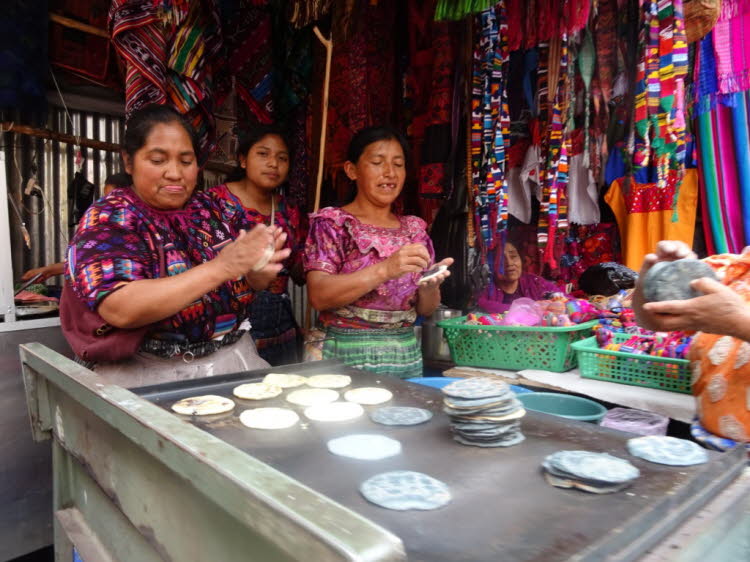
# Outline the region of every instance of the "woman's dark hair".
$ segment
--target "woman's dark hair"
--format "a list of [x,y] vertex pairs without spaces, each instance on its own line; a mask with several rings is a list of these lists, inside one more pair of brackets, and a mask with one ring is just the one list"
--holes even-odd
[[[251,147],[268,135],[274,135],[279,136],[286,146],[290,156],[290,161],[292,156],[291,151],[290,144],[285,131],[281,126],[274,124],[255,124],[248,128],[240,130],[238,134],[238,140],[237,157],[246,156]],[[245,169],[238,165],[229,173],[226,179],[227,182],[233,182],[238,181],[245,177],[246,173]]]
[[347,160],[356,164],[368,145],[379,141],[390,140],[396,140],[400,144],[405,156],[406,163],[409,163],[410,151],[409,146],[405,136],[401,132],[394,128],[389,126],[371,126],[363,129],[356,133],[349,143],[347,154]]
[[104,185],[112,185],[117,188],[123,188],[128,187],[132,185],[132,179],[130,175],[124,172],[119,172],[107,176],[105,180]]
[[171,107],[164,105],[150,104],[134,112],[127,121],[124,138],[121,146],[124,152],[131,157],[141,148],[145,145],[148,136],[156,125],[163,124],[177,123],[183,127],[190,138],[193,149],[197,153],[197,137],[193,128],[184,116]]

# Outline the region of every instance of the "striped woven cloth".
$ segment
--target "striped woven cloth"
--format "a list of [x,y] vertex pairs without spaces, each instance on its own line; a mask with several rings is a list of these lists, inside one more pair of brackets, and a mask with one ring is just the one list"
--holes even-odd
[[341,329],[328,327],[323,349],[323,359],[338,358],[348,366],[379,374],[394,376],[402,379],[423,376],[422,354],[414,333],[414,329],[410,327],[390,330],[376,329]]

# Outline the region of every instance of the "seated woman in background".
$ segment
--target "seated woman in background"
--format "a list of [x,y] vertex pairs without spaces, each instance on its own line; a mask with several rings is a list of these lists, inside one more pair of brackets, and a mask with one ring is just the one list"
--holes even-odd
[[[407,144],[402,134],[388,127],[370,127],[358,132],[350,143],[344,170],[348,177],[356,183],[356,196],[352,202],[340,208],[328,207],[311,216],[304,259],[309,297],[312,306],[320,312],[320,321],[327,329],[323,351],[324,358],[338,357],[350,366],[403,378],[422,376],[422,356],[413,329],[417,315],[429,316],[440,303],[440,285],[449,274],[447,270],[420,284],[420,277],[434,260],[433,248],[423,220],[414,216],[400,216],[394,212],[393,205],[403,188],[406,176]],[[454,262],[450,257],[437,264],[448,266]]]
[[260,225],[247,233],[224,221],[220,209],[208,194],[194,191],[198,174],[193,130],[180,114],[168,107],[152,105],[135,112],[127,122],[122,154],[127,172],[132,176],[132,189],[118,189],[89,206],[70,244],[66,264],[66,288],[61,305],[62,330],[75,350],[80,317],[65,314],[65,298],[77,298],[81,305],[98,314],[107,326],[132,331],[148,327],[136,353],[119,361],[107,360],[107,352],[101,352],[102,357],[83,356],[78,358],[109,382],[130,387],[178,379],[202,377],[265,367],[246,328],[247,310],[253,295],[248,279],[264,260],[267,264],[258,274],[276,274],[281,268],[280,261],[288,256],[288,250],[279,251],[285,236],[275,230]]
[[655,253],[645,256],[633,300],[634,308],[639,325],[655,331],[698,331],[694,336],[688,355],[691,364],[693,393],[696,398],[697,419],[691,428],[693,436],[707,446],[721,450],[734,446],[733,442],[750,443],[750,246],[740,255],[724,255],[708,257],[705,261],[715,269],[722,281],[704,278],[693,281],[691,286],[705,295],[690,299],[645,303],[643,294],[642,281],[648,271],[656,262],[696,257],[685,243],[676,241],[661,241],[657,246]]
[[300,214],[297,208],[289,205],[283,196],[278,192],[280,187],[287,179],[290,167],[290,154],[287,141],[280,128],[272,125],[258,125],[240,133],[238,152],[239,167],[227,179],[227,183],[213,187],[209,191],[223,209],[226,219],[248,230],[258,224],[277,225],[286,235],[286,246],[292,253],[283,263],[283,269],[276,275],[254,276],[252,288],[258,291],[250,308],[251,332],[261,357],[273,365],[293,363],[300,361],[298,350],[299,329],[294,316],[288,292],[288,284],[290,277],[299,285],[305,283],[302,268],[302,246],[305,236],[301,233]]
[[518,242],[507,240],[504,246],[504,274],[494,274],[494,288],[489,285],[478,299],[477,305],[481,310],[488,313],[502,313],[508,310],[514,300],[524,297],[537,301],[545,298],[546,293],[560,292],[560,288],[552,282],[533,274],[523,272],[523,262]]

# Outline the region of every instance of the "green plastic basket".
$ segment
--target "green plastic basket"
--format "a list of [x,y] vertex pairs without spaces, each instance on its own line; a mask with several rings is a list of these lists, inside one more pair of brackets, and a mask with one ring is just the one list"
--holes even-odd
[[[578,355],[578,362],[582,378],[587,378],[690,394],[691,390],[691,376],[688,360],[656,357],[625,352],[600,349],[594,336],[577,342],[572,345]],[[616,333],[614,337],[617,344],[628,340],[632,335]]]
[[576,366],[576,355],[571,346],[572,342],[591,336],[593,327],[598,321],[592,321],[569,327],[486,326],[465,324],[466,316],[437,322],[443,330],[448,343],[453,361],[456,365],[493,368],[510,370],[539,369],[557,372],[566,371]]

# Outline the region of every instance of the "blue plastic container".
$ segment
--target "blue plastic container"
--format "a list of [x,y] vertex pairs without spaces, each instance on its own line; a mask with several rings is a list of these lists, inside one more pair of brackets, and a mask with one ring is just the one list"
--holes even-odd
[[461,380],[461,378],[449,377],[415,377],[417,378],[406,379],[411,382],[422,385],[440,389],[457,380]]
[[581,397],[564,394],[544,392],[535,392],[518,396],[526,409],[545,413],[575,420],[597,423],[603,418],[607,411],[605,407],[594,401]]
[[[462,378],[450,377],[415,377],[417,378],[406,379],[411,382],[440,389],[455,381],[462,380]],[[516,385],[509,385],[512,391],[518,394],[531,393],[535,391]]]

